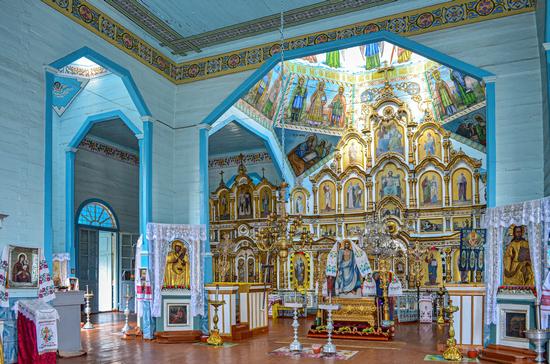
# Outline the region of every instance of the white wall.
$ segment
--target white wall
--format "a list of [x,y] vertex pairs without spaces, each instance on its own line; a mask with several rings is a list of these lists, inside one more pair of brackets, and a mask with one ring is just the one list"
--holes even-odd
[[[173,84],[97,36],[40,1],[2,1],[0,15],[0,74],[0,105],[2,109],[0,116],[0,212],[9,215],[0,231],[0,246],[10,243],[33,246],[42,246],[44,235],[44,98],[44,66],[84,46],[92,49],[130,71],[154,118],[172,126],[175,88]],[[156,167],[157,160],[172,159],[171,154],[166,157],[160,154],[165,151],[161,146],[173,142],[168,135],[168,142],[159,139],[167,135],[155,130],[161,128],[154,125],[154,168],[166,172],[166,167]],[[166,178],[154,177],[153,191],[170,189],[172,179],[170,175]],[[163,195],[153,196],[154,206],[164,205],[163,200],[170,200]],[[163,216],[168,214],[153,210],[153,216]],[[60,246],[65,242],[61,234],[60,238]],[[169,181],[167,189],[164,181]]]

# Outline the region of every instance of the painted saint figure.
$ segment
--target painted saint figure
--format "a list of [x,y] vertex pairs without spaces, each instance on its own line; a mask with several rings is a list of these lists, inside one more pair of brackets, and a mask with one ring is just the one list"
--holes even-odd
[[389,152],[393,152],[403,154],[404,150],[403,145],[403,135],[394,125],[390,124],[391,125],[382,125],[379,130],[377,134],[378,138],[377,147],[376,151],[378,156],[384,153]]
[[165,287],[184,287],[188,288],[190,284],[190,277],[189,256],[186,248],[182,242],[176,239],[172,244],[172,248],[166,258],[166,262],[164,278],[163,282]]
[[424,144],[424,149],[426,156],[434,156],[435,154],[435,140],[430,132],[428,132]]
[[367,46],[361,46],[364,50],[365,68],[368,70],[380,67],[381,63],[380,62],[381,46],[381,42],[375,42],[365,45]]
[[300,194],[296,197],[295,204],[295,213],[298,214],[302,214],[304,213],[303,208],[303,202],[302,195]]
[[305,101],[307,96],[307,85],[308,84],[304,85],[304,78],[300,77],[297,84],[292,93],[290,100],[291,100],[290,107],[290,121],[296,123],[300,121],[303,110],[305,105]]
[[466,202],[468,200],[467,197],[467,180],[463,172],[461,172],[460,176],[459,176],[457,181],[458,193],[458,200],[462,202]]
[[522,286],[534,286],[534,278],[533,269],[530,256],[530,251],[529,242],[523,237],[524,233],[524,226],[513,226],[513,236],[511,241],[507,247],[504,254],[503,285]]
[[476,96],[473,90],[467,86],[465,79],[465,75],[460,72],[454,68],[451,72],[450,77],[453,82],[461,100],[463,104],[467,107],[474,104],[477,100]]
[[295,268],[295,272],[296,282],[299,286],[303,286],[305,281],[305,266],[303,258],[301,255],[298,255],[296,259]]
[[348,150],[348,155],[349,165],[354,165],[358,164],[358,149],[355,140],[352,140],[350,144],[350,146]]
[[431,285],[436,285],[437,283],[437,273],[438,263],[435,257],[433,252],[431,252],[429,256],[425,260],[428,265],[428,279],[429,279],[428,283]]
[[311,98],[311,102],[309,107],[307,116],[308,120],[312,121],[316,123],[322,123],[324,118],[324,107],[327,102],[327,99],[325,89],[325,81],[319,81],[316,91],[313,94]]
[[362,195],[363,191],[358,181],[355,185],[353,181],[348,188],[347,193],[346,200],[347,204],[347,208],[352,209],[357,209],[362,208]]
[[359,269],[356,264],[355,255],[350,242],[344,240],[342,248],[338,250],[336,283],[336,295],[347,294],[357,294],[357,291],[361,289],[361,278]]
[[259,81],[258,86],[253,100],[254,106],[258,106],[259,102],[265,91],[268,86],[269,82],[270,74],[268,73]]
[[333,210],[332,203],[332,191],[329,185],[327,184],[326,183],[323,187],[324,196],[325,200],[325,204],[324,209],[325,211],[329,211]]
[[388,171],[388,173],[386,176],[382,176],[381,180],[382,184],[380,192],[380,198],[387,196],[395,196],[401,199],[401,182],[399,176],[394,176],[392,171]]
[[340,56],[340,52],[341,51],[337,50],[335,51],[327,52],[326,54],[326,58],[325,63],[330,67],[335,68],[339,68],[341,67]]
[[439,71],[435,70],[432,74],[435,81],[435,94],[437,99],[439,103],[441,115],[450,116],[457,112],[457,107],[456,107],[453,95],[449,87],[445,81],[441,79],[441,75]]
[[267,192],[265,192],[263,193],[262,202],[262,213],[263,217],[268,217],[266,216],[270,213],[269,204],[269,197]]
[[330,126],[335,127],[344,127],[345,122],[346,108],[346,100],[344,94],[345,89],[342,85],[338,89],[338,93],[334,97],[328,107],[330,110],[329,116]]
[[14,265],[12,271],[12,281],[14,282],[27,283],[31,283],[31,274],[29,270],[29,264],[26,253],[19,254],[17,262]]
[[281,84],[281,76],[277,77],[271,88],[269,89],[267,99],[262,109],[262,113],[269,118],[273,118],[275,110],[273,106],[274,106],[275,103],[280,90]]

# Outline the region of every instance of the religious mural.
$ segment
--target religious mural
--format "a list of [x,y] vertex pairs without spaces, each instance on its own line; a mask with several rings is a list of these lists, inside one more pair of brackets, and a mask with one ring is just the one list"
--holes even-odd
[[391,152],[403,155],[404,153],[404,135],[403,128],[394,121],[390,121],[379,125],[375,133],[376,156],[379,157],[386,153]]
[[364,208],[364,193],[363,182],[356,178],[354,178],[347,181],[344,187],[345,205],[345,210],[355,210]]
[[319,201],[320,205],[320,213],[331,213],[335,212],[336,208],[336,193],[335,184],[331,181],[324,181],[320,186],[320,197]]
[[452,175],[452,187],[453,205],[467,204],[472,202],[472,174],[467,168],[461,168],[454,171]]
[[[333,136],[297,131],[285,131],[285,141],[287,157],[295,175],[300,176],[332,153],[338,138]],[[280,129],[277,129],[277,134],[280,134]]]
[[294,252],[290,257],[290,268],[291,276],[290,274],[291,286],[292,288],[301,292],[306,290],[310,288],[310,274],[311,270],[310,263],[311,260],[309,254],[302,252]]
[[453,133],[454,137],[458,140],[481,151],[485,151],[486,143],[486,108],[482,106],[482,108],[443,124],[443,127],[447,130]]
[[387,164],[380,173],[379,172],[377,178],[378,194],[378,198],[381,199],[388,196],[392,196],[397,198],[401,200],[405,200],[405,175],[403,171],[399,169],[395,164]]
[[166,263],[164,275],[163,286],[165,288],[190,288],[190,270],[188,249],[182,241],[178,240],[174,240],[171,244],[171,248],[166,258]]

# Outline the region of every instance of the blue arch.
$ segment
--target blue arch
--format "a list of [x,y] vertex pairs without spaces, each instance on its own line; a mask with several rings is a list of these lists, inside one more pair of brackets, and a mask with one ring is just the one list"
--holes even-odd
[[[211,136],[222,129],[229,123],[233,122],[241,126],[246,130],[262,140],[271,158],[275,162],[275,166],[279,177],[283,179],[292,185],[294,180],[289,164],[283,169],[283,164],[286,163],[286,159],[281,159],[280,147],[275,136],[271,131],[256,123],[252,125],[244,119],[240,118],[236,115],[232,115],[226,119],[214,124],[212,128],[209,132],[209,136]],[[283,170],[286,172],[283,176]]]
[[[93,229],[113,231],[120,231],[120,226],[119,221],[115,211],[110,204],[103,200],[96,198],[91,198],[93,199],[88,199],[82,202],[76,212],[75,217],[75,224],[78,226],[85,226]],[[116,227],[114,228],[102,227],[90,225],[85,225],[77,223],[80,215],[81,215],[82,211],[85,207],[92,203],[98,203],[105,206],[109,211],[113,217],[115,221]]]
[[79,129],[68,145],[69,148],[77,148],[80,143],[93,126],[94,124],[118,118],[133,132],[136,137],[141,138],[143,132],[120,110],[114,110],[108,112],[92,115],[86,118],[84,122]]
[[[152,132],[151,114],[129,71],[95,51],[87,47],[83,47],[49,64],[45,69],[45,145],[44,198],[44,255],[51,267],[53,248],[53,137],[52,93],[55,71],[81,58],[85,57],[119,76],[123,82],[130,97],[143,121],[143,132],[139,131],[135,125],[129,121],[122,111],[116,111],[89,118],[85,122],[86,128],[82,127],[72,141],[66,156],[68,174],[74,173],[74,153],[69,150],[75,148],[95,122],[103,121],[119,117],[138,137],[140,148],[140,230],[144,230],[152,215]],[[70,228],[71,238],[66,241],[66,247],[72,244],[74,234],[73,209],[72,204],[65,217],[71,220]],[[73,200],[67,199],[66,206]],[[149,264],[145,260],[144,267]],[[70,254],[74,256],[74,249]],[[66,190],[70,187],[67,183]],[[147,247],[145,243],[145,252]]]
[[50,66],[54,68],[59,69],[83,57],[88,59],[107,69],[121,78],[132,100],[141,116],[150,116],[151,114],[129,71],[100,54],[87,47],[83,47],[54,62],[50,63]]
[[[385,31],[380,31],[355,37],[333,41],[299,49],[285,51],[285,60],[290,60],[316,54],[382,41],[387,41],[444,65],[458,70],[479,80],[484,80],[486,84],[487,117],[487,207],[494,207],[496,202],[496,169],[495,110],[496,106],[495,91],[495,74],[464,62],[404,37]],[[207,125],[213,125],[223,114],[280,61],[280,56],[276,54],[269,59],[240,85],[220,104],[209,114],[204,118],[203,123]]]

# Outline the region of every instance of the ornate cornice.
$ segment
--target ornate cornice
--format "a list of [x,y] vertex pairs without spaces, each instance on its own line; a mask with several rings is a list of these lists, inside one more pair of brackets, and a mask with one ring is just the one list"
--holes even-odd
[[[201,52],[201,49],[224,43],[238,40],[256,35],[280,30],[280,14],[275,14],[198,34],[183,36],[151,11],[138,0],[104,0],[114,8],[155,38],[164,46],[170,48],[173,54],[185,56],[189,52]],[[284,13],[284,22],[286,28],[335,16],[366,9],[396,1],[397,0],[340,0],[329,2],[321,2],[289,10]]]
[[[138,60],[174,83],[181,84],[244,71],[256,68],[279,51],[280,42],[272,42],[249,48],[237,50],[231,52],[178,64],[117,22],[84,0],[41,0],[46,4],[94,33]],[[338,39],[348,38],[382,30],[388,31],[406,36],[419,34],[462,25],[534,11],[536,7],[536,0],[456,0],[399,14],[392,15],[321,32],[290,38],[284,44],[285,49],[298,49]]]

